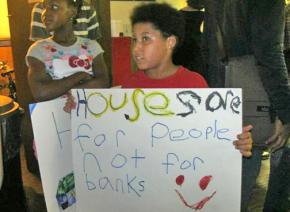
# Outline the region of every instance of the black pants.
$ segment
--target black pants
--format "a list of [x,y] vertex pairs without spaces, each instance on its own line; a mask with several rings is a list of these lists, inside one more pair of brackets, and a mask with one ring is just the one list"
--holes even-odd
[[289,212],[290,210],[290,147],[286,148],[284,148],[284,150],[280,159],[277,165],[271,166],[269,182],[268,189],[265,201],[264,208],[264,212]]

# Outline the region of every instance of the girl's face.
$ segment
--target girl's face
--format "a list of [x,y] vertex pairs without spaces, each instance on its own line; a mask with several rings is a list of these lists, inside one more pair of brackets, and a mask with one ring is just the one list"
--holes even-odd
[[67,0],[45,0],[44,3],[44,10],[42,14],[42,20],[44,24],[46,27],[47,31],[51,32],[63,27],[67,24],[72,24],[72,19],[75,15],[75,11],[74,7],[68,4]]
[[133,25],[132,51],[133,57],[137,65],[140,70],[152,70],[156,69],[157,70],[167,65],[167,63],[171,62],[172,50],[173,46],[171,46],[169,42],[169,38],[164,38],[159,30],[156,30],[152,24],[147,22],[145,23],[138,23]]

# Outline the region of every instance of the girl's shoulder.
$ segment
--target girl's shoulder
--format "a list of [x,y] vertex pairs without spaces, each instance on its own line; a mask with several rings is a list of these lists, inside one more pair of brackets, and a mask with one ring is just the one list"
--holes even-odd
[[78,37],[78,45],[81,50],[87,52],[93,56],[94,57],[104,52],[103,48],[101,46],[96,40],[92,40],[88,38]]
[[31,45],[34,46],[41,46],[49,44],[52,44],[53,43],[51,39],[49,38],[44,38],[46,39],[41,39],[36,41]]
[[44,49],[46,49],[53,45],[53,41],[52,43],[51,39],[47,38],[45,39],[41,39],[36,41],[29,47],[29,51],[36,50],[40,50],[40,51]]
[[95,40],[90,40],[92,39],[82,37],[78,37],[78,41],[80,45],[88,47],[95,47],[100,48],[100,44]]

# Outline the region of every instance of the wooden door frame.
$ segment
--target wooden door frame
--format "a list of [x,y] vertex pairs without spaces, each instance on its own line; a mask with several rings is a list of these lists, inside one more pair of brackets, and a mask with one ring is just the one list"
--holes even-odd
[[108,67],[110,76],[111,78],[112,62],[111,56],[112,54],[112,48],[111,31],[111,27],[110,4],[110,0],[91,0],[92,5],[94,6],[98,15],[101,33],[102,37],[100,40],[100,42],[105,51],[104,55],[106,63]]

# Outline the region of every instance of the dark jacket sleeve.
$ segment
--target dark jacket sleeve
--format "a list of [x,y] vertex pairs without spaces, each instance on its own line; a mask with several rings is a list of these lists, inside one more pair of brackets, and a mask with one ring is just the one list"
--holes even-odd
[[290,123],[290,89],[288,79],[288,75],[283,52],[285,18],[284,13],[285,5],[284,0],[274,0],[270,1],[266,0],[252,0],[250,5],[253,10],[251,14],[251,27],[252,43],[255,57],[260,68],[260,76],[263,84],[269,96],[270,101],[276,113],[281,121],[285,124]]

